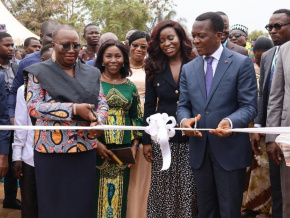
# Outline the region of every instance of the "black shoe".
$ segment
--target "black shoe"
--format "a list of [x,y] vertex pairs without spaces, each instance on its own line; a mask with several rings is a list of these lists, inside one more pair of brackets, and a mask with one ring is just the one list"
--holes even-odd
[[6,201],[6,199],[4,199],[3,202],[3,208],[15,209],[20,210],[21,210],[22,207],[21,204],[20,200],[16,199],[11,201]]

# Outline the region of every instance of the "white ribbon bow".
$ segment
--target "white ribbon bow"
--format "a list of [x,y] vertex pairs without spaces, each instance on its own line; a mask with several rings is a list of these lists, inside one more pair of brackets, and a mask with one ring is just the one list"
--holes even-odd
[[[174,127],[176,126],[176,122],[175,118],[171,116],[169,118],[168,114],[164,113],[161,114],[159,113],[152,115],[146,119],[146,120],[149,125],[145,128],[145,132],[151,135],[151,139],[159,143],[163,159],[163,166],[161,170],[166,170],[170,167],[171,161],[171,153],[169,143],[169,138],[174,137],[175,133]],[[170,120],[171,122],[172,123],[167,124]]]

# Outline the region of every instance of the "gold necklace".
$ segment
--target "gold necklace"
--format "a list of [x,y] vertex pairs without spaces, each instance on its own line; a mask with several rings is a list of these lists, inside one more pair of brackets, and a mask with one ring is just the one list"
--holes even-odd
[[104,77],[108,80],[116,82],[120,81],[120,78],[116,79],[112,79],[106,76],[105,73],[103,73]]
[[135,67],[131,65],[130,64],[130,68],[133,69],[139,69],[143,68],[143,65],[136,67]]

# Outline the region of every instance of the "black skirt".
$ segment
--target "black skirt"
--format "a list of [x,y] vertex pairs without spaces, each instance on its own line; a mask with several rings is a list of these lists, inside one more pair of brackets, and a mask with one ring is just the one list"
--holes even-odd
[[90,151],[75,153],[62,153],[64,154],[56,153],[40,153],[36,151],[34,153],[36,182],[38,199],[38,212],[39,218],[82,218],[80,217],[89,218],[94,218],[94,199],[95,195],[96,173],[95,167],[96,163],[96,150],[92,150]]

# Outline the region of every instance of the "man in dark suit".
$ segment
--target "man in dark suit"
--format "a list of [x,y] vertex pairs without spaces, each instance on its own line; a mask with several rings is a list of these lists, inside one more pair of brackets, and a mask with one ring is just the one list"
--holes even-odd
[[231,50],[239,53],[243,55],[248,56],[248,50],[243,47],[233,43],[229,40],[228,41],[229,33],[229,21],[228,16],[223,12],[219,11],[215,13],[219,14],[221,16],[224,22],[224,27],[223,34],[221,40],[222,45],[227,48]]
[[[8,171],[8,158],[10,139],[10,131],[6,130],[8,131],[1,130],[0,133],[0,179],[1,179],[5,176]],[[7,97],[5,85],[5,78],[4,74],[0,71],[0,125],[9,125],[10,123],[8,113],[7,101]]]
[[180,82],[180,95],[177,113],[178,120],[183,128],[190,128],[194,122],[194,117],[198,116],[197,128],[214,128],[209,132],[204,132],[184,131],[185,135],[190,136],[190,164],[193,169],[197,188],[197,197],[199,213],[199,218],[215,218],[220,216],[226,218],[242,216],[240,212],[244,187],[246,179],[246,167],[250,165],[252,156],[250,142],[248,134],[233,133],[220,129],[244,128],[255,118],[257,111],[256,105],[257,101],[257,87],[255,73],[252,62],[249,58],[229,50],[221,45],[221,41],[224,24],[220,15],[212,12],[207,12],[197,17],[193,25],[192,31],[193,41],[200,56],[183,66]]
[[[276,64],[277,58],[279,58],[279,46],[290,40],[290,10],[286,9],[281,9],[274,12],[270,18],[269,23],[266,27],[270,35],[275,46],[271,49],[266,52],[262,55],[260,66],[260,77],[259,84],[260,90],[258,98],[258,115],[255,120],[255,127],[265,127],[267,119],[267,112],[271,83]],[[282,196],[281,191],[280,168],[280,150],[278,146],[275,142],[267,144],[266,149],[270,160],[269,163],[270,172],[270,176],[272,195],[272,217],[275,218],[282,217]],[[260,153],[259,149],[260,145],[261,135],[257,133],[252,135],[251,139],[252,147],[255,153],[258,154]]]

